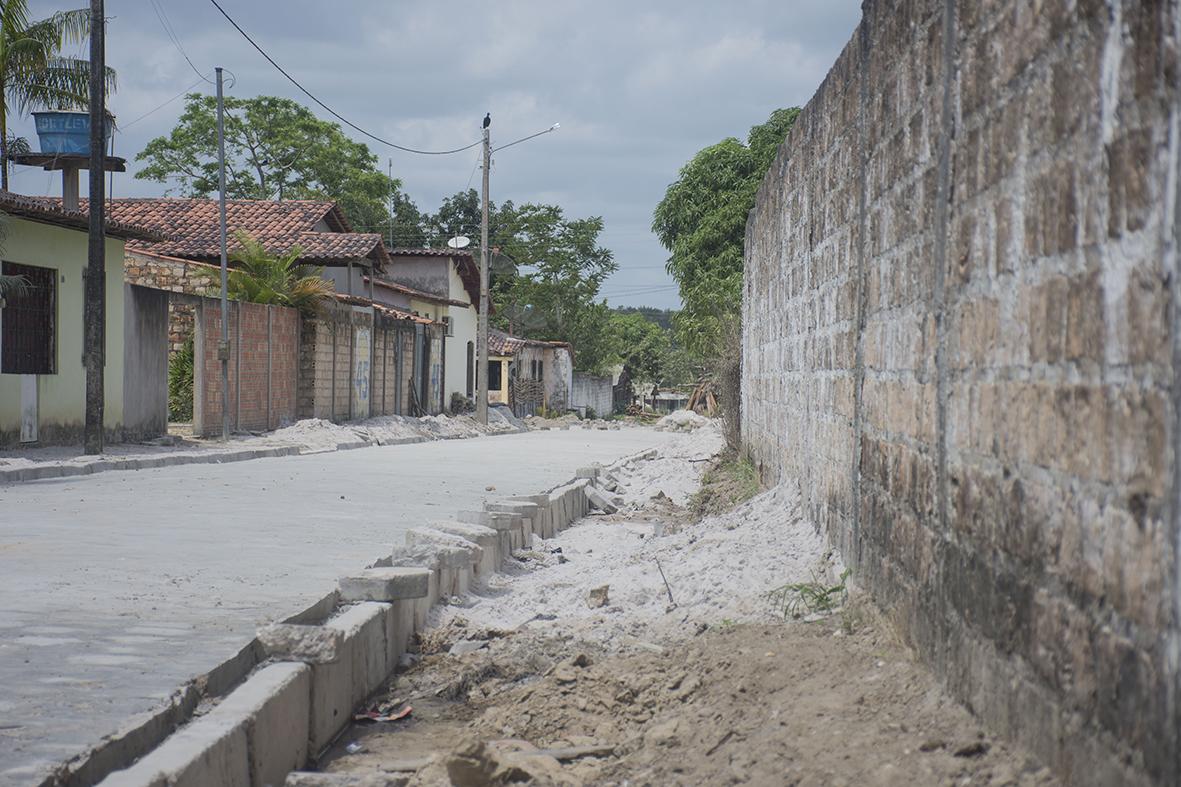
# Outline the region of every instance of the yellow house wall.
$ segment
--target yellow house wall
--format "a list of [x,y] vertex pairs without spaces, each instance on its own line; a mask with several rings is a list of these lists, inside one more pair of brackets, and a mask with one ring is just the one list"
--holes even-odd
[[511,357],[499,356],[489,356],[489,362],[499,362],[501,365],[501,385],[500,389],[496,390],[488,388],[489,403],[498,403],[509,404],[509,366],[511,361]]
[[[56,374],[38,376],[39,427],[42,431],[59,428],[81,430],[85,416],[85,375],[82,363],[83,339],[83,269],[86,263],[88,236],[84,231],[10,217],[0,256],[5,261],[56,269]],[[121,428],[123,415],[124,279],[123,270],[124,244],[123,240],[108,238],[106,242],[106,361],[104,371],[105,408],[104,423],[109,431]],[[20,432],[20,375],[0,374],[0,432]]]

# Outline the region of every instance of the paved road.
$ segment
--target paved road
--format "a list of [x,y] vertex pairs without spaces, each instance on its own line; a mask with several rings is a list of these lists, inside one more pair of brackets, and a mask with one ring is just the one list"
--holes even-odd
[[334,587],[336,578],[387,553],[406,528],[482,504],[487,497],[540,492],[569,479],[578,465],[608,461],[668,441],[670,435],[645,429],[556,431],[376,448],[220,465],[192,465],[0,486],[0,786],[35,783],[54,764],[82,751],[135,715],[159,706],[178,686],[241,650],[259,625],[303,610]]

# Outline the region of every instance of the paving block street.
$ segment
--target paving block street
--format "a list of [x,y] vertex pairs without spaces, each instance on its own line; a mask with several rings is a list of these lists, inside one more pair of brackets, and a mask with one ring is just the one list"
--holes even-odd
[[53,765],[85,750],[132,718],[160,705],[179,685],[241,651],[258,626],[299,612],[333,589],[338,577],[388,554],[406,529],[480,506],[486,498],[541,492],[570,478],[578,466],[615,459],[668,441],[671,435],[642,428],[605,431],[577,429],[374,448],[215,465],[199,465],[121,472],[0,486],[0,780],[3,786],[37,783]]

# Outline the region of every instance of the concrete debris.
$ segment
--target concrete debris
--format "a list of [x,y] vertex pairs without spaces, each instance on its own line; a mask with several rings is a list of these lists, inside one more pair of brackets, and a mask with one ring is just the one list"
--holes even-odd
[[712,424],[711,420],[690,410],[678,410],[662,418],[656,423],[655,428],[660,431],[671,431],[690,432]]
[[460,640],[452,645],[448,653],[453,656],[460,656],[475,652],[486,648],[488,645],[488,640]]
[[609,602],[608,594],[609,592],[609,585],[603,585],[589,591],[587,603],[590,608],[599,608],[607,606]]
[[404,787],[410,783],[410,775],[391,773],[365,774],[303,772],[293,772],[288,774],[284,783],[284,787]]
[[574,784],[563,772],[560,762],[552,756],[542,753],[534,746],[524,741],[505,740],[490,742],[473,742],[453,752],[446,760],[446,773],[454,787],[483,787],[525,782],[559,785]]
[[618,512],[618,507],[602,492],[593,486],[588,484],[583,490],[587,499],[593,507],[608,514],[613,514]]
[[269,657],[303,662],[311,664],[326,664],[335,662],[339,657],[343,641],[342,631],[322,626],[275,623],[257,630],[257,638]]

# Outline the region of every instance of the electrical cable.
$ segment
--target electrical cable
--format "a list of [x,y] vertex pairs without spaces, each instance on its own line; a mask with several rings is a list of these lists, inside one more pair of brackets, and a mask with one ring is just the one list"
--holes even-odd
[[421,155],[450,155],[468,150],[482,143],[482,139],[465,146],[451,150],[435,151],[421,150],[399,145],[377,136],[351,122],[331,108],[308,90],[285,70],[265,51],[246,32],[224,9],[216,0],[209,0],[222,15],[263,57],[297,88],[320,107],[341,122],[363,135],[375,141],[401,151]]
[[120,129],[125,130],[130,127],[184,96],[204,81],[210,81],[204,78],[195,82],[182,91],[153,109],[147,112],[126,124],[121,124]]
[[213,84],[213,82],[198,69],[189,57],[180,42],[178,37],[167,19],[167,15],[158,0],[149,0],[166,34],[193,71],[204,81]]

